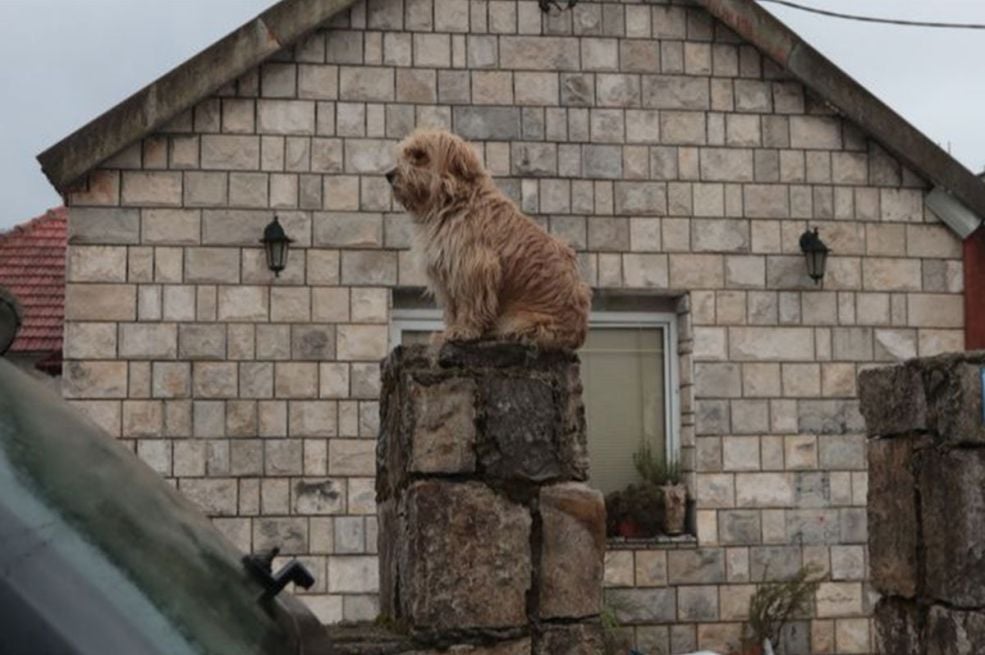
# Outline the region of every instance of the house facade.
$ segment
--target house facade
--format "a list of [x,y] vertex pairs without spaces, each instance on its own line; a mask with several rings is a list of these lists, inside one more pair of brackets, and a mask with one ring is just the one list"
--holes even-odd
[[[420,291],[424,280],[409,251],[409,224],[384,179],[394,144],[416,126],[447,127],[471,141],[503,191],[538,222],[573,245],[596,298],[590,341],[584,353],[591,456],[597,483],[608,492],[635,480],[631,454],[642,439],[681,465],[693,504],[689,537],[645,542],[613,541],[607,558],[606,591],[630,638],[648,655],[736,645],[755,585],[814,563],[825,572],[811,614],[788,629],[786,653],[871,653],[874,649],[869,616],[875,597],[867,585],[865,429],[858,411],[855,376],[865,367],[965,348],[963,237],[927,204],[933,189],[947,186],[950,201],[979,216],[985,185],[890,112],[893,122],[842,101],[845,97],[890,111],[855,86],[825,86],[833,77],[799,68],[806,46],[752,2],[583,2],[563,10],[524,0],[374,0],[352,4],[287,0],[233,36],[253,50],[213,47],[216,66],[186,65],[40,157],[70,206],[63,389],[65,397],[203,508],[228,537],[245,551],[277,546],[307,563],[319,581],[304,598],[325,622],[376,617],[378,581],[374,481],[380,361],[395,344],[422,338],[440,323]],[[260,238],[275,214],[294,243],[280,277],[268,271]],[[822,282],[808,278],[799,237],[813,227],[832,250]]]

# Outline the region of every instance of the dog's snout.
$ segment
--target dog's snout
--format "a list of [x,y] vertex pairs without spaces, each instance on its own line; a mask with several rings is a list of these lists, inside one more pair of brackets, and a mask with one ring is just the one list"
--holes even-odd
[[392,168],[385,173],[385,176],[388,182],[391,184],[393,183],[396,176],[396,168]]

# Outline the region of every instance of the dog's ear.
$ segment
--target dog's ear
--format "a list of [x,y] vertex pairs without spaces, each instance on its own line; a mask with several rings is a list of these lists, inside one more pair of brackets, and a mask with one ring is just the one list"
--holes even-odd
[[470,182],[474,180],[480,176],[482,172],[482,166],[476,154],[470,145],[462,143],[451,149],[448,164],[449,170],[457,177],[465,181]]

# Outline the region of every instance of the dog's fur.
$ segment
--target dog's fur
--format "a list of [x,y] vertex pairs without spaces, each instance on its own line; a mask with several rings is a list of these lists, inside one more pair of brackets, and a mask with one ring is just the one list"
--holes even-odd
[[415,226],[415,248],[424,265],[429,287],[443,310],[446,329],[440,338],[455,341],[495,338],[520,341],[548,348],[577,349],[585,340],[591,300],[591,289],[580,279],[574,250],[525,216],[497,187],[471,147],[458,136],[442,131],[424,130],[414,132],[397,146],[396,167],[387,173],[396,199],[409,211]]

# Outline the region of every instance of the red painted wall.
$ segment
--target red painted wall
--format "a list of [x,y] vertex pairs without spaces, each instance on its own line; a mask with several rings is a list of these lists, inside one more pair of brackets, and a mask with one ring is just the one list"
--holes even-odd
[[980,228],[966,239],[963,244],[964,276],[965,338],[965,350],[985,349],[985,226]]

